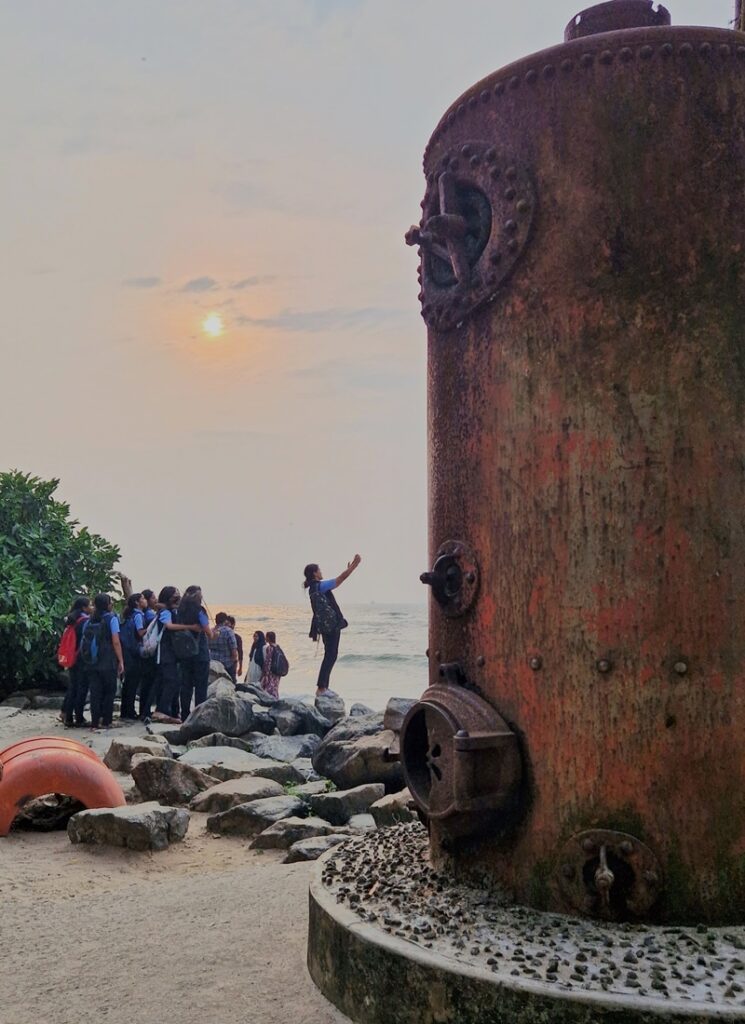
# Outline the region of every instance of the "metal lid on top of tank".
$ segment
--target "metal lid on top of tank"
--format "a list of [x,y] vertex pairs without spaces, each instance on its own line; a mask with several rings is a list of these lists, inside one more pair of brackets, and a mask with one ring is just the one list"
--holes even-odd
[[565,30],[564,37],[566,42],[589,35],[635,28],[669,26],[671,22],[671,16],[666,8],[649,0],[608,0],[608,2],[598,4],[579,13],[570,21]]

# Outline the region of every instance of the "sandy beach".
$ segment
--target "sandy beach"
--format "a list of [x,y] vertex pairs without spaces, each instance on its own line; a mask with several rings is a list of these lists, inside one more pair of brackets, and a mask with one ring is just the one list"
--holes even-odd
[[[343,1024],[346,1020],[318,993],[305,968],[308,880],[313,864],[281,864],[282,851],[251,851],[243,838],[211,836],[204,828],[205,815],[192,813],[187,839],[159,853],[140,853],[109,847],[72,846],[65,831],[50,833],[13,832],[0,840],[0,897],[2,901],[3,970],[0,976],[0,1021],[4,1024],[93,1024],[142,1024],[169,1019],[185,1024],[286,1024]],[[25,736],[57,734],[56,712],[33,711],[0,721],[0,749]],[[113,736],[125,730],[87,735],[95,749],[105,749]],[[76,730],[66,734],[82,739],[86,734]]]

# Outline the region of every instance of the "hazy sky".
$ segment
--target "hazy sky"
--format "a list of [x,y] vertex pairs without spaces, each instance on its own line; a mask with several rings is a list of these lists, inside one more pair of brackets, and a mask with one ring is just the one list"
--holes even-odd
[[[0,166],[2,391],[0,401],[0,466],[61,478],[61,491],[80,521],[122,546],[122,566],[138,587],[201,582],[209,603],[300,601],[301,566],[314,559],[331,576],[359,549],[365,563],[345,589],[345,601],[423,601],[418,575],[426,567],[425,332],[418,314],[415,252],[405,247],[402,234],[420,215],[422,149],[442,112],[468,85],[513,59],[561,41],[564,24],[586,4],[549,0],[5,0],[0,7],[0,114],[4,128]],[[669,0],[674,23],[727,25],[735,0]],[[199,328],[203,317],[216,310],[225,318],[225,335],[209,341]]]

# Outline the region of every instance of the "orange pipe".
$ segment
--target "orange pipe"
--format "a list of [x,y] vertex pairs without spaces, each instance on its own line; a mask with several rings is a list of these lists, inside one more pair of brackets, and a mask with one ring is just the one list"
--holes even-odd
[[37,737],[18,742],[0,751],[0,836],[7,835],[16,816],[27,802],[45,794],[56,793],[74,798],[89,808],[123,806],[126,801],[122,790],[110,771],[90,748],[74,740],[61,737]]

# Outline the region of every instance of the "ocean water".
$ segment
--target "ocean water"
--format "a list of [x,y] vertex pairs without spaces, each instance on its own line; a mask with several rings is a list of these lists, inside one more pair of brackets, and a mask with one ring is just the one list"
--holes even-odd
[[[425,605],[369,605],[344,605],[343,609],[350,626],[342,631],[339,657],[331,677],[331,688],[344,698],[348,708],[356,701],[381,711],[391,696],[418,697],[427,687],[427,609]],[[245,650],[244,676],[253,633],[256,629],[273,630],[290,663],[290,672],[280,683],[280,695],[297,696],[314,693],[318,671],[323,654],[323,643],[313,644],[308,635],[311,618],[309,603],[301,605],[210,605],[212,615],[221,610],[236,617],[236,631],[242,635]]]

